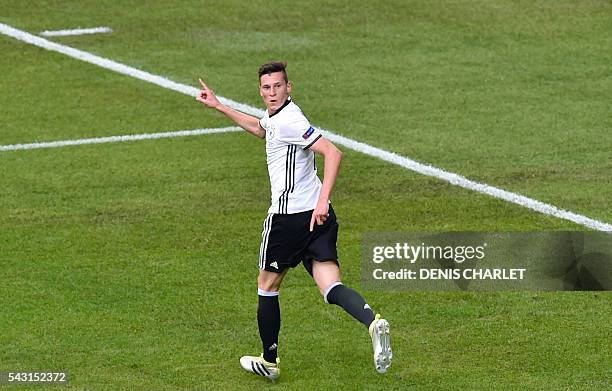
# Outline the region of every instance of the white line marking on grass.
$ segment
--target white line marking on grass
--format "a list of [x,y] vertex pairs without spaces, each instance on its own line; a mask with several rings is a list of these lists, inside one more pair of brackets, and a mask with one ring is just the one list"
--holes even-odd
[[[199,91],[197,88],[172,81],[167,78],[136,69],[132,67],[76,49],[56,43],[12,27],[5,24],[0,23],[0,33],[14,38],[20,41],[28,43],[48,50],[57,52],[95,65],[160,86],[172,90],[191,96],[195,97]],[[264,111],[224,98],[220,97],[220,101],[225,104],[243,112],[261,117]]]
[[112,29],[108,27],[96,27],[94,28],[83,28],[62,30],[48,31],[44,31],[40,33],[43,36],[49,37],[60,36],[69,36],[89,34],[108,33],[112,32]]
[[128,135],[112,136],[106,137],[79,139],[32,143],[24,144],[4,145],[0,146],[0,151],[10,151],[34,149],[49,148],[53,148],[78,145],[110,143],[143,140],[180,137],[192,136],[210,134],[233,132],[241,131],[242,129],[238,127],[224,127],[222,128],[213,128],[189,130],[155,133]]
[[612,232],[612,224],[610,224],[589,218],[585,216],[561,209],[552,205],[492,186],[470,180],[460,175],[418,162],[391,152],[386,151],[342,136],[327,133],[326,135],[331,141],[367,155],[374,156],[380,159],[416,172],[426,176],[434,177],[464,188],[488,195],[516,204],[529,208],[538,212],[574,222],[581,225],[600,231]]
[[[403,167],[427,176],[438,178],[455,185],[510,202],[544,214],[553,216],[573,222],[595,230],[612,232],[612,225],[578,214],[558,208],[552,205],[488,185],[472,181],[460,175],[448,172],[378,148],[333,133],[324,129],[320,129],[330,140],[340,145]],[[146,72],[76,49],[49,41],[31,34],[0,23],[0,33],[45,49],[61,53],[80,60],[169,89],[191,96],[195,97],[200,90],[194,87],[174,82],[166,78]],[[221,102],[237,110],[259,117],[263,116],[264,111],[260,109],[225,98],[219,97]]]

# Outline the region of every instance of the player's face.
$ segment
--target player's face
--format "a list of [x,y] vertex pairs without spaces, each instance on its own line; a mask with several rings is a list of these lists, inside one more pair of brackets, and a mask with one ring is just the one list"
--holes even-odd
[[274,72],[274,73],[262,75],[260,79],[260,93],[267,107],[270,114],[275,113],[285,102],[291,94],[291,82],[285,82],[283,72]]

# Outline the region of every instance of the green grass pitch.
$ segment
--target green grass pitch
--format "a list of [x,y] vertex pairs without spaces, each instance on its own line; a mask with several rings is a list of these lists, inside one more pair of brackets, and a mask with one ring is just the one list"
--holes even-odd
[[[280,338],[282,378],[274,385],[240,370],[238,356],[260,352],[256,320],[256,271],[261,227],[270,198],[262,141],[243,133],[0,153],[0,370],[68,370],[71,390],[279,390],[434,389],[601,390],[611,388],[612,295],[608,292],[364,292],[369,303],[391,322],[395,362],[384,377],[374,372],[368,333],[338,308],[326,305],[303,268],[291,271],[281,292],[282,328]],[[0,0],[0,22],[30,32],[109,25],[114,33],[49,39],[194,86],[200,76],[220,95],[261,108],[256,69],[270,59],[287,59],[295,98],[313,124],[378,147],[605,222],[611,222],[612,166],[612,73],[612,3],[603,0],[473,1],[302,2],[228,1],[36,1]],[[203,109],[192,98],[0,35],[0,145],[226,126],[230,123],[220,115]],[[347,149],[333,199],[340,224],[339,250],[345,283],[360,290],[360,244],[364,232],[587,230],[581,226],[426,177]],[[63,389],[41,385],[27,389]]]

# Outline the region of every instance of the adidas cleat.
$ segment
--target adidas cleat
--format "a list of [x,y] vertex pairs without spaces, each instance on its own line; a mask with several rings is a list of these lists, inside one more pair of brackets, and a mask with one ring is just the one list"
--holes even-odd
[[375,369],[380,373],[385,373],[390,366],[393,356],[391,346],[389,321],[381,318],[379,313],[377,314],[375,320],[369,325],[369,332],[372,339]]
[[255,374],[269,379],[273,381],[277,379],[280,375],[280,371],[279,364],[280,360],[277,358],[276,364],[270,363],[263,359],[263,353],[260,357],[252,356],[244,356],[240,358],[240,364],[243,369],[247,371]]

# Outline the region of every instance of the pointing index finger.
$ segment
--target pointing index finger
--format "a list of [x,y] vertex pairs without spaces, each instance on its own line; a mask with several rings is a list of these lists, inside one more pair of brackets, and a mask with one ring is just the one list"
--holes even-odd
[[208,88],[204,82],[201,78],[197,79],[199,80],[199,82],[201,85],[203,89],[208,89]]

